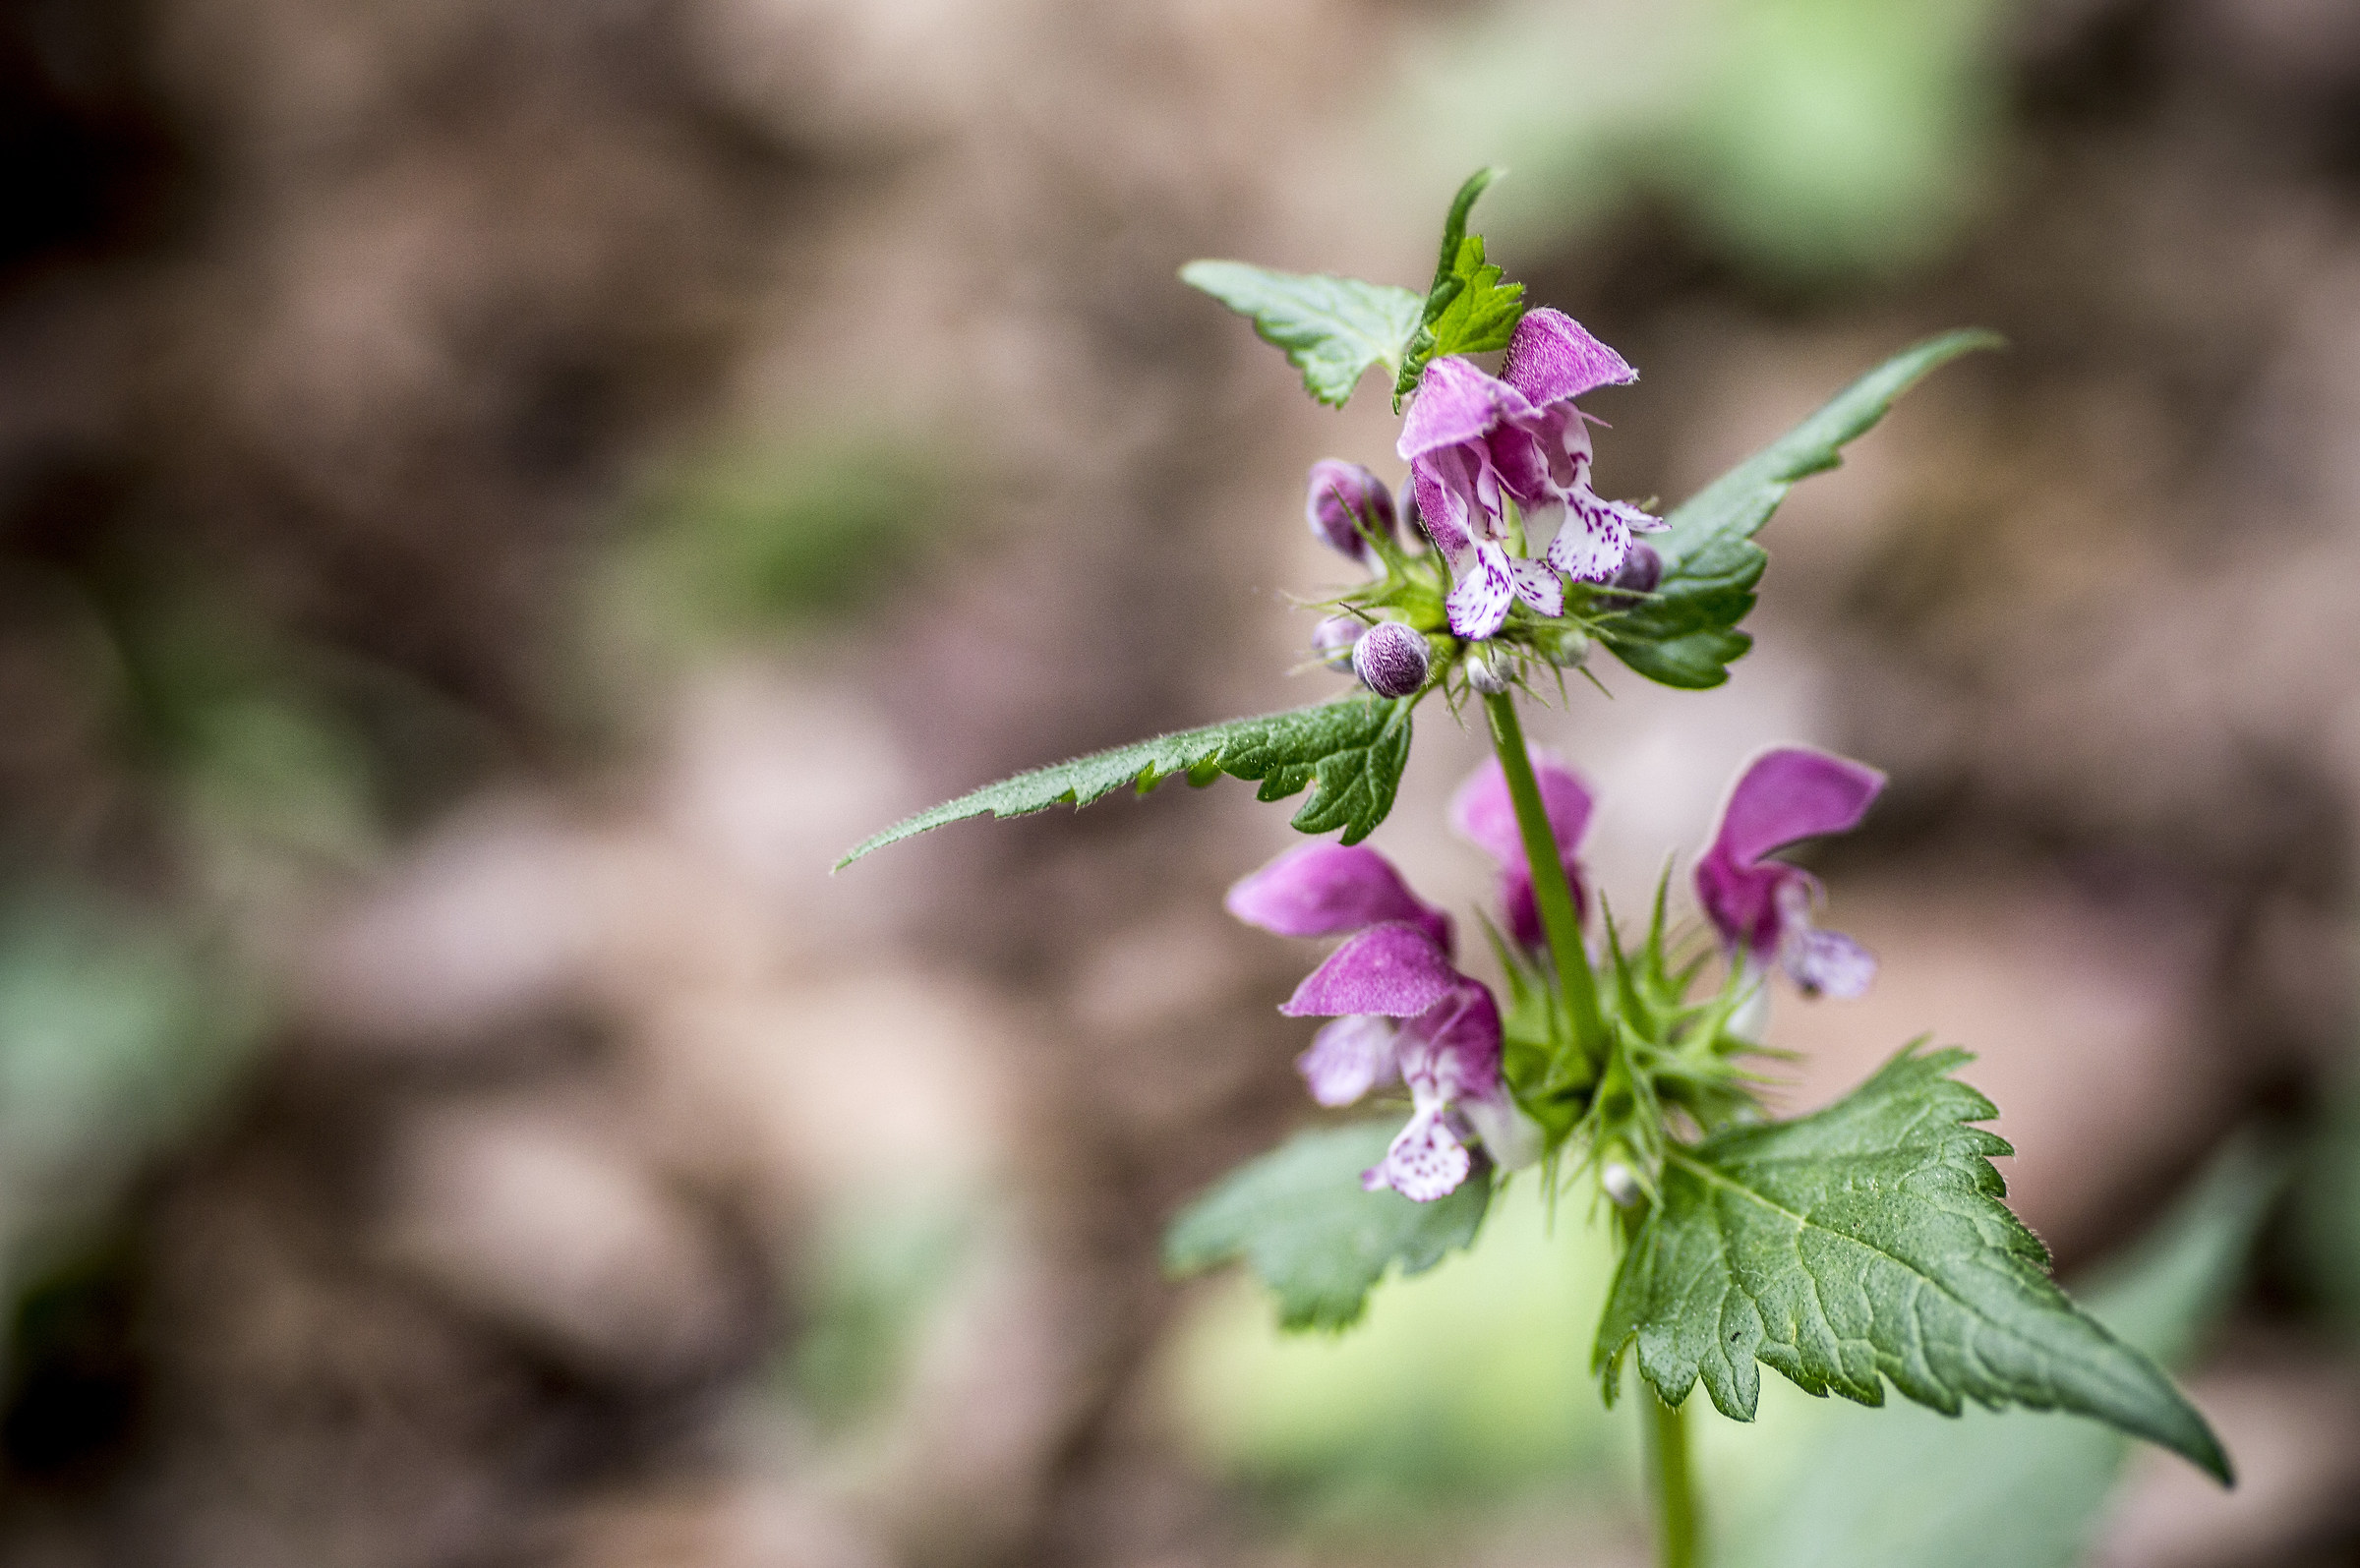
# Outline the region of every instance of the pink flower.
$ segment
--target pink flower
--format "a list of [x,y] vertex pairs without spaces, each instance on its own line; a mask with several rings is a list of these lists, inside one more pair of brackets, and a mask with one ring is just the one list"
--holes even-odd
[[1848,831],[1857,826],[1884,785],[1885,775],[1861,764],[1808,747],[1781,747],[1762,752],[1749,763],[1733,785],[1712,840],[1696,865],[1695,884],[1702,906],[1734,958],[1758,970],[1777,960],[1804,993],[1851,997],[1863,994],[1875,975],[1875,958],[1849,936],[1815,928],[1810,914],[1821,890],[1815,878],[1800,868],[1765,857],[1800,840]]

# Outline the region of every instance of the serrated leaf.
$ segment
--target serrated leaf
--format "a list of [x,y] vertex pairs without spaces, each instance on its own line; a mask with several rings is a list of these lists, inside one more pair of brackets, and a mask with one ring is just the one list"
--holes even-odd
[[2210,1427],[2160,1369],[2074,1306],[2048,1277],[2045,1249],[2003,1203],[2004,1185],[1989,1158],[2013,1152],[2001,1137],[1969,1125],[1997,1115],[1988,1099],[1949,1075],[1968,1054],[1908,1048],[1836,1106],[1795,1121],[1734,1129],[1667,1153],[1658,1200],[1619,1267],[1593,1354],[1611,1399],[1624,1350],[1635,1342],[1639,1371],[1668,1403],[1678,1404],[1700,1378],[1715,1407],[1736,1420],[1751,1420],[1759,1393],[1758,1359],[1812,1394],[1837,1392],[1865,1405],[1881,1404],[1887,1379],[1909,1398],[1950,1415],[1968,1402],[2079,1412],[2174,1450],[2226,1481],[2228,1463]]
[[1425,365],[1437,355],[1479,353],[1505,347],[1524,311],[1522,284],[1500,286],[1502,269],[1487,262],[1483,237],[1466,232],[1475,200],[1506,171],[1491,166],[1477,172],[1458,190],[1446,220],[1434,280],[1423,303],[1416,329],[1400,359],[1394,389],[1395,408],[1413,390]]
[[1391,806],[1410,748],[1414,700],[1360,697],[1276,714],[1237,720],[1146,740],[1014,776],[904,820],[855,847],[837,863],[837,870],[879,848],[937,827],[985,814],[1006,818],[1067,804],[1080,808],[1127,786],[1145,793],[1175,773],[1203,784],[1220,773],[1262,783],[1257,798],[1272,802],[1311,787],[1313,792],[1292,818],[1293,827],[1312,835],[1341,829],[1344,843],[1359,842],[1383,821]]
[[1253,319],[1258,335],[1280,349],[1303,376],[1305,387],[1317,400],[1339,408],[1347,401],[1361,376],[1376,363],[1395,370],[1420,319],[1423,302],[1407,289],[1322,274],[1294,274],[1228,261],[1195,261],[1180,268],[1182,280]]
[[[1906,1564],[1913,1568],[2068,1568],[2082,1561],[2132,1445],[2105,1425],[2063,1416],[1967,1410],[1954,1421],[1920,1409],[1878,1411],[1828,1410],[1782,1427],[1776,1435],[1798,1451],[1790,1467],[1724,1538],[1726,1568],[1818,1568],[1825,1564]],[[2138,1349],[2168,1365],[2182,1363],[2242,1283],[2253,1241],[2285,1184],[2286,1162],[2240,1138],[2212,1162],[2201,1182],[2124,1257],[2091,1281],[2082,1299],[2089,1312]]]
[[1755,603],[1754,589],[1768,558],[1752,539],[1799,480],[1839,466],[1841,448],[1875,426],[1902,393],[1933,369],[1969,351],[2003,346],[2004,340],[1989,331],[1969,328],[1924,340],[1862,376],[1779,440],[1738,465],[1669,515],[1669,531],[1649,538],[1665,565],[1655,596],[1605,622],[1599,636],[1623,663],[1643,676],[1674,687],[1706,688],[1727,680],[1727,666],[1749,650],[1752,638],[1737,629]]
[[1341,1330],[1361,1317],[1369,1291],[1396,1264],[1405,1276],[1422,1272],[1472,1242],[1490,1202],[1491,1175],[1481,1167],[1455,1191],[1431,1203],[1417,1203],[1389,1190],[1363,1191],[1360,1174],[1383,1158],[1397,1127],[1370,1122],[1298,1133],[1281,1147],[1237,1169],[1183,1212],[1166,1234],[1163,1252],[1166,1271],[1184,1277],[1241,1258],[1277,1298],[1282,1328]]

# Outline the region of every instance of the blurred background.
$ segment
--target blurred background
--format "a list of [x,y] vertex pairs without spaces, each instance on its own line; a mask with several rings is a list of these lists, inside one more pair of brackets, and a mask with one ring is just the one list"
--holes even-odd
[[[1872,1415],[1771,1392],[1755,1428],[1708,1420],[1705,1460],[1730,1563],[2307,1565],[2360,1561],[2360,1121],[2350,982],[2360,704],[2360,8],[2332,0],[5,0],[0,55],[0,1563],[237,1568],[429,1565],[1623,1565],[1646,1560],[1626,1412],[1603,1413],[1584,1369],[1606,1261],[1580,1217],[1510,1196],[1475,1254],[1386,1292],[1354,1335],[1281,1344],[1250,1285],[1158,1278],[1160,1226],[1213,1176],[1311,1119],[1275,1004],[1314,955],[1226,921],[1217,895],[1290,837],[1242,784],[938,834],[828,878],[834,856],[886,820],[1018,767],[1160,730],[1332,695],[1284,596],[1335,578],[1299,520],[1304,467],[1336,454],[1399,475],[1383,396],[1317,410],[1273,351],[1172,274],[1199,255],[1422,283],[1446,197],[1481,162],[1513,167],[1480,213],[1496,259],[1641,366],[1642,383],[1594,396],[1606,491],[1676,500],[1888,353],[1935,328],[1987,324],[2015,346],[1945,370],[1773,523],[1757,649],[1714,694],[1662,693],[1608,662],[1533,727],[1603,791],[1590,866],[1620,906],[1699,842],[1735,763],[1774,738],[1836,746],[1894,775],[1867,831],[1811,859],[1885,969],[1866,1001],[1783,1006],[1791,1108],[1820,1104],[1927,1028],[1979,1052],[2020,1207],[2113,1323],[2182,1366],[2245,1471],[2234,1494],[2065,1418]],[[1436,706],[1380,843],[1436,899],[1480,900],[1485,864],[1442,832],[1441,803],[1482,751]]]

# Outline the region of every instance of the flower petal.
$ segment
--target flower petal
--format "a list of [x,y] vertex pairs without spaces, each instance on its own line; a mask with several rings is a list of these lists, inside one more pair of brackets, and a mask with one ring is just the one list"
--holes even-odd
[[1398,455],[1411,460],[1440,447],[1481,439],[1504,418],[1529,418],[1536,410],[1515,388],[1484,373],[1469,360],[1453,355],[1432,359],[1426,367],[1397,442]]
[[1628,526],[1611,504],[1602,500],[1582,486],[1566,494],[1566,516],[1545,553],[1548,564],[1576,581],[1603,582],[1611,580],[1622,567],[1631,545]]
[[1504,1170],[1519,1170],[1538,1162],[1545,1149],[1546,1132],[1517,1106],[1511,1096],[1504,1090],[1496,1095],[1469,1097],[1456,1107],[1476,1132],[1495,1164]]
[[[1418,520],[1427,537],[1456,572],[1474,543],[1472,494],[1446,478],[1442,463],[1433,455],[1414,461],[1412,474]],[[1443,456],[1455,456],[1446,448]]]
[[1781,956],[1789,976],[1806,996],[1824,995],[1848,1000],[1866,994],[1878,967],[1874,956],[1846,934],[1805,926],[1790,933]]
[[1751,866],[1739,863],[1716,848],[1699,859],[1694,876],[1699,902],[1728,948],[1764,962],[1782,951],[1794,900],[1793,889],[1800,888],[1806,909],[1811,879],[1802,869],[1775,861]]
[[1526,312],[1512,334],[1502,374],[1502,378],[1536,405],[1574,398],[1601,385],[1634,382],[1638,375],[1622,357],[1562,312],[1544,306]]
[[1347,941],[1306,978],[1279,1011],[1289,1016],[1370,1014],[1393,1017],[1415,1017],[1449,997],[1462,980],[1443,949],[1421,928],[1403,921],[1376,925]]
[[1369,1016],[1350,1016],[1334,1019],[1318,1030],[1310,1047],[1297,1057],[1295,1065],[1316,1103],[1330,1108],[1353,1104],[1379,1083],[1397,1075],[1396,1025],[1385,1018]]
[[1504,624],[1515,595],[1505,551],[1487,541],[1478,541],[1472,548],[1468,570],[1445,601],[1450,627],[1457,636],[1469,641],[1485,640],[1496,634]]
[[[1502,764],[1494,757],[1477,769],[1452,795],[1446,813],[1451,830],[1486,851],[1504,867],[1522,865],[1524,858],[1521,837]],[[1594,807],[1592,793],[1575,770],[1544,752],[1530,754],[1545,813],[1562,854],[1574,855],[1585,836]]]
[[1400,1071],[1418,1102],[1449,1103],[1468,1095],[1484,1095],[1501,1091],[1502,1026],[1497,1005],[1487,987],[1463,976],[1451,994],[1402,1026],[1397,1047]]
[[1555,571],[1539,562],[1519,557],[1509,557],[1508,568],[1516,594],[1539,614],[1552,617],[1561,616],[1565,609],[1564,584]]
[[1363,1173],[1363,1187],[1372,1191],[1387,1186],[1416,1202],[1432,1202],[1455,1191],[1472,1171],[1472,1156],[1443,1123],[1439,1106],[1419,1109],[1393,1140],[1381,1164]]
[[1883,786],[1886,776],[1871,767],[1813,748],[1792,746],[1769,749],[1753,758],[1737,780],[1726,802],[1708,854],[1723,856],[1740,866],[1748,866],[1777,849],[1808,838],[1849,831],[1858,825]]
[[1364,844],[1350,846],[1322,842],[1296,847],[1231,886],[1223,904],[1240,921],[1288,937],[1321,937],[1360,930],[1386,920],[1415,923],[1447,952],[1453,944],[1449,915],[1418,899],[1398,872],[1380,852]]

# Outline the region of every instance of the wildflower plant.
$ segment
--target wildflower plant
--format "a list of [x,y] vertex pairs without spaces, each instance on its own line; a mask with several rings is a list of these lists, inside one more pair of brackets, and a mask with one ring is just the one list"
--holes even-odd
[[[1520,1176],[1613,1217],[1621,1256],[1593,1341],[1592,1365],[1609,1404],[1636,1365],[1664,1564],[1701,1561],[1698,1510],[1687,1463],[1685,1401],[1697,1384],[1724,1417],[1751,1420],[1765,1364],[1807,1391],[1881,1405],[1889,1388],[1947,1415],[1968,1404],[2077,1412],[2172,1450],[2227,1483],[2230,1465],[2207,1423],[2160,1368],[2078,1307],[2050,1279],[2046,1250],[2005,1204],[1991,1102],[1957,1077],[1969,1055],[1914,1041],[1832,1107],[1783,1121],[1763,1102],[1764,1024],[1779,976],[1805,996],[1858,996],[1875,975],[1866,950],[1816,922],[1821,886],[1780,851],[1858,825],[1885,782],[1872,767],[1799,745],[1766,750],[1740,771],[1690,873],[1702,920],[1671,919],[1668,872],[1643,927],[1624,928],[1586,885],[1580,855],[1593,798],[1577,773],[1526,745],[1519,710],[1605,651],[1641,676],[1678,688],[1712,687],[1751,643],[1742,626],[1767,558],[1753,539],[1797,481],[1826,469],[1922,375],[1996,338],[1959,330],[1918,344],[1862,376],[1790,433],[1663,516],[1596,491],[1586,394],[1636,378],[1630,366],[1566,314],[1526,302],[1467,226],[1492,169],[1458,191],[1426,291],[1200,261],[1180,276],[1253,321],[1321,402],[1341,406],[1372,368],[1388,377],[1409,477],[1400,496],[1361,464],[1328,459],[1311,468],[1305,513],[1312,532],[1366,575],[1317,606],[1313,659],[1358,677],[1354,696],[1147,740],[1005,780],[907,820],[853,849],[845,863],[926,829],[987,813],[1005,817],[1224,775],[1258,783],[1265,802],[1309,792],[1292,826],[1336,840],[1303,845],[1238,881],[1226,898],[1233,916],[1287,939],[1334,942],[1279,1011],[1320,1021],[1295,1064],[1317,1105],[1396,1104],[1386,1116],[1311,1130],[1235,1171],[1177,1217],[1164,1249],[1175,1275],[1242,1259],[1271,1291],[1286,1329],[1346,1329],[1388,1272],[1419,1273],[1473,1242],[1499,1190]],[[1473,922],[1504,977],[1499,992],[1460,967],[1470,928],[1423,899],[1367,840],[1391,809],[1421,705],[1438,698],[1448,712],[1481,711],[1497,755],[1449,802],[1450,827],[1499,865],[1498,900]]]

